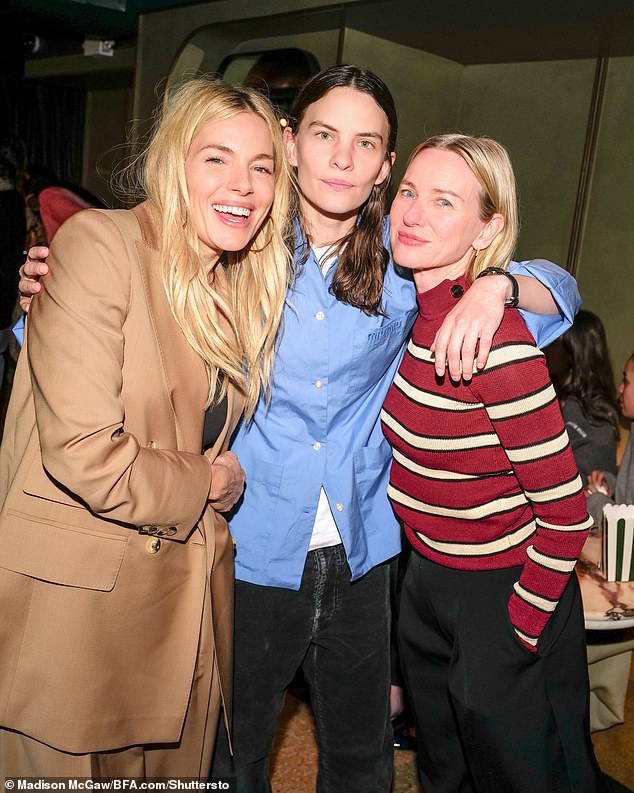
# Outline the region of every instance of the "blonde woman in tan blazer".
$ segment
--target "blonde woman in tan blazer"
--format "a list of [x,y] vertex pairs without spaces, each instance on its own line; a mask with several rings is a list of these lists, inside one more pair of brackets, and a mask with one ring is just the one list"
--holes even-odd
[[288,280],[288,256],[284,241],[290,189],[278,124],[267,102],[253,92],[198,78],[172,93],[142,161],[142,184],[147,200],[133,210],[89,210],[76,214],[59,232],[50,251],[54,266],[45,291],[32,304],[25,348],[20,356],[0,457],[0,776],[207,777],[221,700],[230,713],[230,690],[233,553],[227,525],[220,513],[232,506],[242,492],[245,478],[236,456],[224,450],[242,412],[248,416],[269,384],[274,343]]

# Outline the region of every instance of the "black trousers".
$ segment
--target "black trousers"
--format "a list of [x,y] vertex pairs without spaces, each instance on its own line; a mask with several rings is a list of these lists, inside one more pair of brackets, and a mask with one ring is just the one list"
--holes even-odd
[[460,571],[440,566],[413,552],[404,583],[400,615],[400,643],[402,660],[417,730],[419,772],[425,793],[602,793],[607,790],[593,753],[588,724],[588,685],[582,605],[578,581],[573,575],[539,642],[536,655],[519,643],[506,607],[521,567],[489,571]]
[[314,715],[319,756],[316,793],[390,793],[393,762],[392,733],[389,718],[389,641],[390,619],[389,594],[389,562],[378,566],[353,583],[344,548],[340,545],[313,551],[308,554],[299,591],[235,582],[235,655],[233,731],[234,757],[232,762],[221,730],[212,775],[237,777],[237,793],[270,793],[269,763],[276,728],[286,689],[301,666],[309,684]]

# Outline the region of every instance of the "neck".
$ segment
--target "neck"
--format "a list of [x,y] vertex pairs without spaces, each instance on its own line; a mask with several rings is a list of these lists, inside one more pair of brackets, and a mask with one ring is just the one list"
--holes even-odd
[[325,213],[300,196],[300,215],[304,226],[304,230],[311,244],[316,247],[323,247],[338,242],[350,233],[355,226],[358,216],[357,210],[345,215],[337,215]]
[[417,291],[421,293],[429,291],[437,286],[445,280],[456,280],[464,276],[467,270],[467,265],[463,262],[459,262],[453,265],[446,265],[435,269],[415,271],[413,276]]
[[213,273],[221,258],[220,254],[215,253],[203,257],[203,266],[210,282],[213,278]]

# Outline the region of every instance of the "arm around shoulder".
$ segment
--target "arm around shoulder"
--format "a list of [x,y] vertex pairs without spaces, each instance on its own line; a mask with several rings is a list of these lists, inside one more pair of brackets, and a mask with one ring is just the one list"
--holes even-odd
[[523,317],[539,347],[544,347],[556,339],[570,327],[578,310],[581,306],[581,300],[576,282],[572,275],[550,261],[543,259],[536,259],[519,262],[511,262],[508,269],[518,279],[520,286],[520,307]]

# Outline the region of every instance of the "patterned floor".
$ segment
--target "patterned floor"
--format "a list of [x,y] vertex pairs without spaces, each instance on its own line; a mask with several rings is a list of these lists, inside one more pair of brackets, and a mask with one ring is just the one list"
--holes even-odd
[[[282,716],[273,762],[272,781],[273,793],[312,793],[315,788],[317,753],[314,737],[314,726],[310,706],[289,693]],[[400,751],[395,753],[395,776],[393,793],[423,793],[422,787],[416,784],[414,753]]]
[[[314,737],[314,727],[310,706],[293,695],[289,694],[282,716],[273,762],[273,793],[314,793],[316,772],[317,754]],[[593,734],[593,741],[600,766],[613,780],[612,793],[632,793],[634,789],[634,679],[633,669],[626,704],[624,724],[616,726],[602,732]],[[422,788],[416,781],[414,752],[397,751],[395,755],[395,773],[393,793],[424,793]]]

